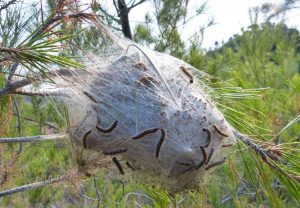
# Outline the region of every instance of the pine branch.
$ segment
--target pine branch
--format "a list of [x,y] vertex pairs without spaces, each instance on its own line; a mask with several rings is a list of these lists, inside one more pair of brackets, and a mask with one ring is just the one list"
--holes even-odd
[[[29,36],[29,42],[31,42],[35,40],[36,39],[52,26],[53,24],[63,20],[73,19],[84,20],[94,20],[95,16],[96,15],[82,12],[78,12],[78,13],[68,15],[54,16],[50,18],[47,19],[45,23],[40,26],[34,33]],[[15,72],[19,65],[19,63],[17,60],[12,67],[10,71],[7,84],[4,88],[7,88],[10,83]],[[17,49],[1,48],[0,47],[0,51],[10,53],[10,54],[13,53],[17,54],[21,51]],[[25,55],[30,57],[26,57],[29,58],[34,59],[33,54],[28,53],[28,54]]]
[[278,159],[276,155],[270,151],[255,143],[246,135],[242,134],[236,130],[233,130],[233,132],[236,138],[240,140],[244,143],[249,147],[253,148],[257,154],[258,153],[263,159],[268,158],[274,159],[276,160]]
[[17,91],[17,89],[21,88],[28,85],[41,81],[49,77],[62,75],[67,76],[71,75],[71,73],[70,71],[65,69],[60,69],[62,70],[52,71],[54,72],[49,72],[48,77],[44,75],[36,76],[27,78],[11,83],[0,89],[0,97],[3,96],[10,94],[18,94]]
[[65,138],[69,136],[67,133],[58,133],[60,134],[43,135],[32,136],[26,137],[22,137],[4,138],[0,138],[0,143],[8,143],[25,142],[31,142],[40,141],[53,140]]
[[53,91],[49,92],[38,91],[22,90],[16,90],[16,91],[9,94],[13,94],[29,96],[40,96],[44,97],[51,96],[64,96],[64,93],[62,91],[58,90]]
[[0,197],[6,196],[21,192],[38,188],[53,184],[62,182],[68,179],[70,177],[67,175],[63,175],[65,176],[60,176],[53,179],[46,180],[41,182],[37,182],[30,184],[26,184],[28,185],[21,186],[7,190],[0,192]]

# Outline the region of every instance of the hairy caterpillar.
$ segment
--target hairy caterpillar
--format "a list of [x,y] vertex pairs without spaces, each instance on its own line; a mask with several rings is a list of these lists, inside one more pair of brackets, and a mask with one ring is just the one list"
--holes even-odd
[[220,147],[230,147],[234,145],[232,144],[225,144]]
[[208,164],[213,155],[214,151],[214,148],[211,148],[206,161],[205,164]]
[[150,76],[144,76],[146,77],[142,77],[139,81],[141,83],[149,87],[152,83],[160,84],[161,83],[152,77]]
[[119,161],[118,161],[116,157],[113,157],[112,160],[117,167],[119,171],[122,175],[124,175],[124,171],[122,166]]
[[87,146],[87,139],[88,135],[93,131],[91,130],[90,130],[84,134],[83,137],[83,148],[85,148],[86,150]]
[[219,135],[223,136],[224,137],[229,137],[229,135],[227,133],[223,132],[215,125],[213,125],[213,127]]
[[126,152],[128,150],[124,148],[119,148],[121,149],[117,149],[110,151],[103,151],[103,154],[106,155],[114,155]]
[[203,131],[207,133],[207,144],[204,146],[205,148],[209,146],[211,142],[212,135],[210,130],[209,129],[205,129],[204,127]]
[[223,159],[212,163],[208,165],[205,169],[208,170],[214,167],[222,164],[226,161],[226,157],[223,158]]
[[164,129],[161,129],[161,137],[156,146],[156,158],[160,157],[159,156],[160,150],[165,138],[165,136],[166,134]]
[[96,128],[97,130],[103,133],[109,133],[113,131],[116,127],[118,123],[118,121],[115,121],[112,125],[112,126],[107,129],[105,129],[101,128],[97,123]]
[[89,99],[95,103],[97,103],[97,101],[89,92],[85,91],[82,93],[87,96]]
[[125,163],[128,168],[129,168],[133,171],[135,171],[134,167],[127,161],[125,162],[127,163]]
[[195,166],[196,171],[197,170],[205,163],[207,159],[207,155],[205,151],[204,147],[201,146],[200,148],[203,156],[203,158],[199,165]]
[[147,69],[147,68],[145,64],[141,62],[134,64],[133,66],[139,69],[143,69],[145,72]]
[[147,134],[151,134],[157,132],[158,130],[158,128],[154,128],[152,129],[146,130],[139,134],[131,138],[135,140],[136,140],[141,138],[147,135]]
[[192,75],[185,67],[181,66],[180,67],[180,68],[183,72],[189,79],[189,82],[192,83],[194,82],[194,79]]

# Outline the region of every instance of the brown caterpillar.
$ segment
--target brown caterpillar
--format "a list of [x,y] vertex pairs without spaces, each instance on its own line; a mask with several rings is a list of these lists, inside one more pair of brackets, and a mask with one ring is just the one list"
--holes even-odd
[[208,164],[213,155],[214,151],[214,148],[211,148],[206,161],[205,164]]
[[152,77],[150,76],[146,76],[142,78],[138,81],[141,83],[149,87],[150,87],[152,83],[160,84],[161,83]]
[[223,158],[223,159],[212,163],[208,165],[205,169],[207,170],[211,169],[211,168],[222,164],[226,161],[226,157]]
[[205,148],[209,146],[211,142],[212,135],[210,130],[209,129],[205,129],[204,127],[203,131],[207,133],[207,144],[204,146]]
[[83,148],[85,148],[86,150],[87,146],[87,139],[88,135],[93,131],[91,130],[90,130],[84,134],[83,137]]
[[147,134],[151,134],[157,132],[158,130],[158,128],[154,128],[152,129],[146,130],[139,134],[131,138],[135,140],[136,140],[141,138],[147,135]]
[[164,129],[161,129],[161,137],[156,146],[156,158],[160,157],[159,156],[160,150],[165,138],[165,136],[166,134]]
[[223,132],[215,125],[213,125],[213,127],[218,134],[224,137],[229,137],[229,135],[227,133]]
[[97,103],[97,101],[89,92],[85,91],[83,91],[83,95],[84,93],[89,99],[95,103]]
[[126,164],[127,167],[129,168],[133,171],[135,171],[134,167],[127,161]]
[[194,82],[194,79],[192,75],[185,67],[181,66],[180,67],[180,68],[183,72],[189,79],[189,82],[192,83]]
[[201,146],[200,148],[203,156],[203,160],[201,161],[199,165],[195,166],[196,171],[197,170],[205,163],[207,159],[207,155],[205,151],[204,147]]
[[124,175],[124,171],[121,164],[120,163],[117,159],[118,158],[113,157],[112,160],[117,167],[119,171],[122,175]]
[[222,147],[230,147],[234,145],[232,144],[226,144],[224,145],[220,146]]
[[103,133],[109,133],[113,131],[116,127],[118,123],[118,121],[115,121],[112,125],[112,126],[107,129],[105,129],[101,128],[97,123],[96,128],[97,130]]
[[119,148],[121,149],[117,149],[110,151],[103,151],[103,154],[106,155],[114,155],[123,153],[127,151],[127,149],[123,148]]
[[139,69],[143,69],[145,72],[147,69],[147,68],[145,64],[141,62],[138,63],[134,65],[133,66]]

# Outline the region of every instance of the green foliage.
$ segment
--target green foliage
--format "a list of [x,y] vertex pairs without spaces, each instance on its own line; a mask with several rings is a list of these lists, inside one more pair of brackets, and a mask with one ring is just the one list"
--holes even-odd
[[[195,8],[195,12],[188,11],[188,1],[181,0],[177,1],[171,0],[165,0],[161,1],[155,0],[153,1],[155,9],[154,16],[153,18],[148,12],[145,16],[145,23],[137,25],[134,32],[134,40],[142,44],[147,45],[154,46],[154,49],[161,52],[165,52],[179,58],[182,58],[185,52],[185,44],[181,37],[185,25],[192,19],[198,16],[204,12],[205,8],[205,3],[200,4],[198,8]],[[154,24],[156,24],[157,28],[150,27]],[[158,33],[157,34],[152,31],[158,29]]]

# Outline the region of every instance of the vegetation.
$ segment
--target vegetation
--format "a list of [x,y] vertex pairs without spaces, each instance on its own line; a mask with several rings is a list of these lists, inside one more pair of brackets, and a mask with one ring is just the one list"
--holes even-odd
[[[270,163],[240,142],[229,150],[229,163],[215,170],[205,190],[194,191],[173,195],[158,187],[151,187],[146,184],[136,184],[132,176],[120,177],[109,169],[100,169],[92,176],[76,175],[77,163],[73,146],[71,141],[56,141],[13,144],[0,144],[0,189],[5,190],[10,188],[67,174],[72,175],[72,180],[0,198],[0,207],[81,207],[85,206],[100,207],[236,207],[297,207],[300,200],[300,123],[300,36],[297,30],[286,26],[283,22],[276,24],[268,22],[262,24],[254,23],[240,34],[232,37],[226,44],[218,45],[214,50],[206,51],[201,48],[201,39],[210,23],[201,27],[189,43],[181,39],[181,32],[189,19],[202,14],[206,4],[201,5],[193,15],[187,8],[188,1],[165,0],[161,1],[153,0],[154,14],[145,14],[145,24],[138,24],[131,34],[135,41],[184,60],[199,69],[211,75],[207,81],[213,90],[208,92],[233,126],[250,136],[252,140],[270,151],[277,151],[286,162],[277,161]],[[90,9],[84,12],[77,1],[50,1],[41,7],[40,2],[30,5],[17,1],[1,2],[0,35],[1,39],[0,54],[0,137],[11,137],[58,133],[66,127],[66,112],[62,103],[48,103],[42,94],[29,94],[23,91],[14,90],[2,96],[3,89],[8,89],[14,77],[23,76],[25,70],[31,77],[41,72],[51,83],[51,76],[47,67],[82,67],[81,57],[90,52],[97,53],[109,46],[100,30],[96,26],[98,17],[105,16],[101,20],[128,33],[128,25],[121,22],[102,7],[100,2],[92,1]],[[122,1],[114,1],[118,13],[126,19],[119,6]],[[127,8],[134,6],[143,7],[134,0]],[[154,33],[154,24],[158,32]]]

